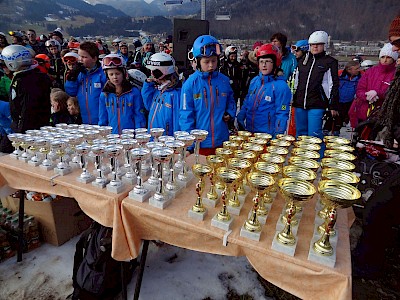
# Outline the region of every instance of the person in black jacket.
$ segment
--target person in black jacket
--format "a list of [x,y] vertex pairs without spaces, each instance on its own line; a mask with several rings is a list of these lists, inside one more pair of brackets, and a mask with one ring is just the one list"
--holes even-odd
[[297,136],[302,135],[315,136],[323,139],[322,124],[323,126],[323,117],[327,108],[328,108],[334,118],[338,116],[339,90],[338,61],[325,53],[325,48],[328,42],[328,34],[323,31],[316,31],[309,36],[310,51],[299,61],[296,81],[297,85],[293,100],[293,107],[295,107],[296,133]]
[[40,127],[49,125],[50,115],[50,96],[51,82],[48,76],[40,72],[36,67],[31,50],[21,45],[10,45],[3,50],[0,57],[14,74],[11,84],[10,103],[10,111],[12,119],[11,128],[15,133],[25,133],[26,130],[33,129],[40,129]]

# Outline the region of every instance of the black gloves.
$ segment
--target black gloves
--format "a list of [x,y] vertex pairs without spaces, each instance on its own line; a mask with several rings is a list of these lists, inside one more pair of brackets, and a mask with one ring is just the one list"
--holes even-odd
[[66,76],[66,79],[69,81],[76,81],[80,73],[85,69],[83,65],[81,63],[77,63],[73,68],[73,69],[68,72]]

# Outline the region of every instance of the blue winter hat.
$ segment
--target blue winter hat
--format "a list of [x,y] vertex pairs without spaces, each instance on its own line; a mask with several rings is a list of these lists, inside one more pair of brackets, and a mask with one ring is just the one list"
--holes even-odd
[[150,37],[143,37],[142,39],[142,43],[143,45],[148,44],[153,44],[153,43]]
[[305,40],[300,40],[295,43],[295,44],[291,46],[291,49],[294,51],[300,50],[306,52],[304,51],[309,51],[309,45],[308,40],[304,39]]

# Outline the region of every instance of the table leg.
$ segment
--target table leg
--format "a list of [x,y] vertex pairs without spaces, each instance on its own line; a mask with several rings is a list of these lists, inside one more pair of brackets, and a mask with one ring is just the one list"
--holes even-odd
[[141,286],[144,270],[148,250],[149,242],[148,240],[144,240],[142,246],[141,256],[140,260],[138,276],[137,278],[134,296],[134,300],[138,300],[140,298],[139,297]]
[[24,216],[24,206],[25,194],[25,190],[20,190],[19,205],[19,216],[18,235],[18,243],[17,258],[17,262],[21,262],[22,260],[23,246],[23,236]]

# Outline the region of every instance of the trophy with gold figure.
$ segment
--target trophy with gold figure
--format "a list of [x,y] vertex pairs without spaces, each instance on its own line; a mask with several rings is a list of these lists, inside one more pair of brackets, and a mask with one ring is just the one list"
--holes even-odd
[[199,180],[196,185],[196,191],[197,197],[196,202],[188,212],[189,217],[194,218],[194,219],[203,221],[207,211],[206,207],[203,204],[202,194],[204,189],[204,177],[210,174],[213,170],[211,166],[203,164],[194,164],[192,167],[192,171],[193,173]]
[[207,206],[216,207],[219,201],[219,196],[216,190],[215,183],[216,185],[216,178],[217,180],[215,173],[218,168],[223,166],[225,162],[224,158],[222,156],[218,155],[208,155],[206,158],[208,165],[212,168],[212,172],[209,173],[210,183],[210,189],[207,194],[207,198],[203,199],[204,204]]

